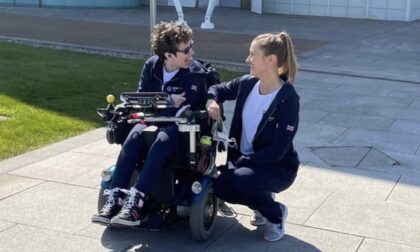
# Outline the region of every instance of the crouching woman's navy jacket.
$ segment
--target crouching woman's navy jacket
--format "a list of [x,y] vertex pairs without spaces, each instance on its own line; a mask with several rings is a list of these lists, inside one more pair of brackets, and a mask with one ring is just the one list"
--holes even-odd
[[237,100],[234,111],[229,137],[235,139],[238,144],[234,147],[229,147],[228,156],[228,160],[238,167],[253,167],[257,168],[272,167],[278,167],[279,172],[291,179],[295,178],[297,174],[297,170],[300,163],[297,153],[294,148],[292,141],[298,128],[299,118],[299,97],[292,85],[287,82],[287,77],[281,76],[285,83],[279,91],[268,109],[264,114],[255,134],[252,144],[255,153],[248,155],[242,155],[239,150],[240,143],[243,126],[242,115],[243,109],[248,96],[258,79],[249,75],[245,75],[226,83],[215,85],[209,88],[207,99],[213,99],[220,104],[227,100]]

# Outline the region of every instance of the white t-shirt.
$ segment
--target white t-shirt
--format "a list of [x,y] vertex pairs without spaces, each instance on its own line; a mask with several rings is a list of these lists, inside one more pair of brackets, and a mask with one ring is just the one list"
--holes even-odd
[[262,95],[259,93],[260,81],[258,81],[248,96],[246,101],[244,107],[242,114],[242,132],[241,139],[240,150],[242,154],[247,155],[254,153],[252,142],[256,133],[258,126],[262,119],[263,115],[268,109],[277,94],[280,89],[278,89],[267,95]]
[[163,83],[165,84],[169,81],[178,73],[179,69],[176,70],[171,72],[167,72],[165,67],[163,67]]

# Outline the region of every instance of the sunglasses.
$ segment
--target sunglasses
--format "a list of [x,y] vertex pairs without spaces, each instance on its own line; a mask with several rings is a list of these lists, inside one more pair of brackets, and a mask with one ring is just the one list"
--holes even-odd
[[192,40],[189,45],[189,46],[186,47],[182,50],[177,50],[177,52],[181,52],[185,54],[188,54],[193,47],[194,42]]

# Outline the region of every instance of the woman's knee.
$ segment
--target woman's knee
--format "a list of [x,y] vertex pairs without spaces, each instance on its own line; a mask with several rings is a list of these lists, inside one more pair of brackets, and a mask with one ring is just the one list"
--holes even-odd
[[242,168],[235,169],[232,175],[232,179],[231,179],[233,187],[237,189],[237,190],[241,190],[244,188],[252,187],[256,182],[254,176],[255,175],[254,171],[250,168],[244,167],[240,167]]

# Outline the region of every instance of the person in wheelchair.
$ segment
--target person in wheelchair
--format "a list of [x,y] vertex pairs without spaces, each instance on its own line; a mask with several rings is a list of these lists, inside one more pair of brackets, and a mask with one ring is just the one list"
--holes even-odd
[[[107,202],[92,218],[92,222],[106,225],[125,226],[137,226],[141,224],[142,208],[145,202],[145,197],[150,194],[163,170],[165,162],[179,150],[187,150],[188,145],[187,134],[179,132],[176,123],[167,123],[161,127],[157,136],[150,149],[146,148],[142,134],[147,125],[139,123],[134,126],[123,143],[116,164],[114,173],[112,178],[110,190],[104,191],[108,196]],[[191,110],[205,109],[207,87],[214,83],[208,83],[208,73],[201,63],[193,59],[194,52],[191,28],[184,24],[176,24],[172,22],[162,22],[154,27],[151,38],[151,46],[155,54],[145,62],[140,78],[138,92],[168,92],[170,102],[174,106],[163,111],[160,115],[169,116],[175,116],[181,106],[190,105]],[[145,157],[144,163],[136,183],[127,191],[130,180],[138,162]]]
[[246,62],[250,65],[250,73],[227,83],[219,84],[209,88],[207,107],[210,117],[220,121],[220,105],[226,100],[237,100],[232,121],[229,138],[236,141],[238,148],[229,148],[227,166],[216,179],[214,186],[216,196],[227,202],[246,205],[258,213],[250,223],[254,225],[266,225],[263,238],[268,241],[275,241],[283,238],[285,221],[287,217],[288,210],[286,205],[276,202],[272,197],[272,192],[282,192],[292,185],[296,177],[300,161],[292,143],[298,128],[299,116],[299,96],[292,85],[296,79],[297,69],[297,64],[291,39],[287,33],[283,32],[276,34],[263,34],[258,36],[252,41]]

